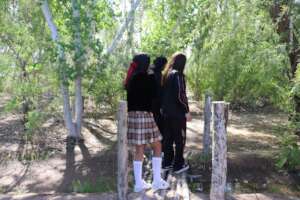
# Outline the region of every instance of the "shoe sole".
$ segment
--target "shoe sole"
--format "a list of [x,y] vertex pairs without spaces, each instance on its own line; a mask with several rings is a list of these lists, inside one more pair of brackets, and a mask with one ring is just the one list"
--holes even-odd
[[166,169],[161,169],[162,172],[165,172],[173,170],[173,168],[164,168]]
[[189,166],[186,167],[176,171],[173,172],[176,174],[178,174],[188,170],[189,168]]
[[134,192],[137,193],[147,190],[151,189],[152,186],[150,185],[146,186],[148,187],[139,188],[135,189],[137,188],[134,188]]
[[152,189],[154,192],[160,190],[166,190],[170,188],[170,186],[169,186],[165,188],[156,188],[152,187]]
[[137,193],[151,189],[151,187],[147,188],[134,189],[134,192]]

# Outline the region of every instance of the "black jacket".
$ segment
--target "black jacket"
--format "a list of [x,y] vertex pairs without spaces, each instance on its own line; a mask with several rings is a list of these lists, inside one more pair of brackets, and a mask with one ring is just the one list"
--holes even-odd
[[172,70],[168,75],[163,87],[163,93],[162,104],[163,114],[167,117],[179,119],[185,119],[185,114],[189,112],[188,99],[187,101],[186,91],[186,87],[185,78],[184,74],[182,74],[175,70]]
[[144,111],[151,112],[152,108],[152,102],[156,95],[155,82],[154,78],[146,74],[140,73],[141,74],[137,74],[132,77],[128,84],[127,93],[128,111]]
[[153,100],[152,108],[152,112],[156,114],[159,114],[160,112],[162,101],[162,94],[161,77],[161,72],[157,71],[154,71],[154,73],[150,75],[149,75],[154,82],[155,84],[155,96]]

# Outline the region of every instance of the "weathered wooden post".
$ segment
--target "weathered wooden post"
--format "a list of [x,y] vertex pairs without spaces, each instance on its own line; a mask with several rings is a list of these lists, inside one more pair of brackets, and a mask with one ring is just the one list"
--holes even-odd
[[211,181],[210,200],[225,200],[225,191],[227,171],[227,137],[225,113],[225,108],[228,104],[223,101],[214,101],[213,104],[213,123],[212,158],[212,172]]
[[211,95],[208,93],[205,94],[205,96],[204,119],[204,123],[203,140],[203,151],[204,155],[209,155],[211,152],[211,118],[212,114],[211,109]]
[[127,102],[125,101],[120,101],[119,107],[118,110],[117,117],[118,123],[117,121],[118,133],[118,163],[117,184],[118,196],[118,200],[127,200],[128,182],[128,154],[127,133]]

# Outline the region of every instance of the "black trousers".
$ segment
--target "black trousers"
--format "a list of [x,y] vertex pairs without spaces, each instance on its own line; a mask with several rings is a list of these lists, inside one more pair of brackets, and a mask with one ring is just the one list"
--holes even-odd
[[163,137],[163,131],[164,131],[163,127],[164,121],[163,122],[163,117],[160,111],[161,107],[161,105],[159,101],[158,100],[154,100],[156,101],[153,101],[152,106],[152,111],[154,118],[155,121],[158,127],[160,132],[162,135]]
[[[184,119],[177,119],[165,117],[164,120],[164,129],[163,148],[164,156],[163,163],[163,167],[173,165],[174,170],[179,169],[182,167],[185,162],[184,159],[183,155],[186,141],[186,120]],[[175,144],[175,148],[174,150],[173,144]]]

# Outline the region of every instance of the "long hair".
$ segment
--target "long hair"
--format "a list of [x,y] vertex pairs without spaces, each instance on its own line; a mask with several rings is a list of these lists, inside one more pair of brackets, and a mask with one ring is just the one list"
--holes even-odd
[[162,84],[163,86],[169,74],[169,72],[173,70],[173,69],[179,71],[177,72],[182,74],[184,70],[186,62],[186,56],[182,53],[174,53],[171,58],[165,67],[162,73]]
[[124,82],[124,85],[126,89],[127,89],[131,81],[134,76],[141,73],[143,74],[147,73],[148,68],[150,64],[150,57],[146,54],[142,53],[134,56],[131,63],[128,71],[127,76]]

